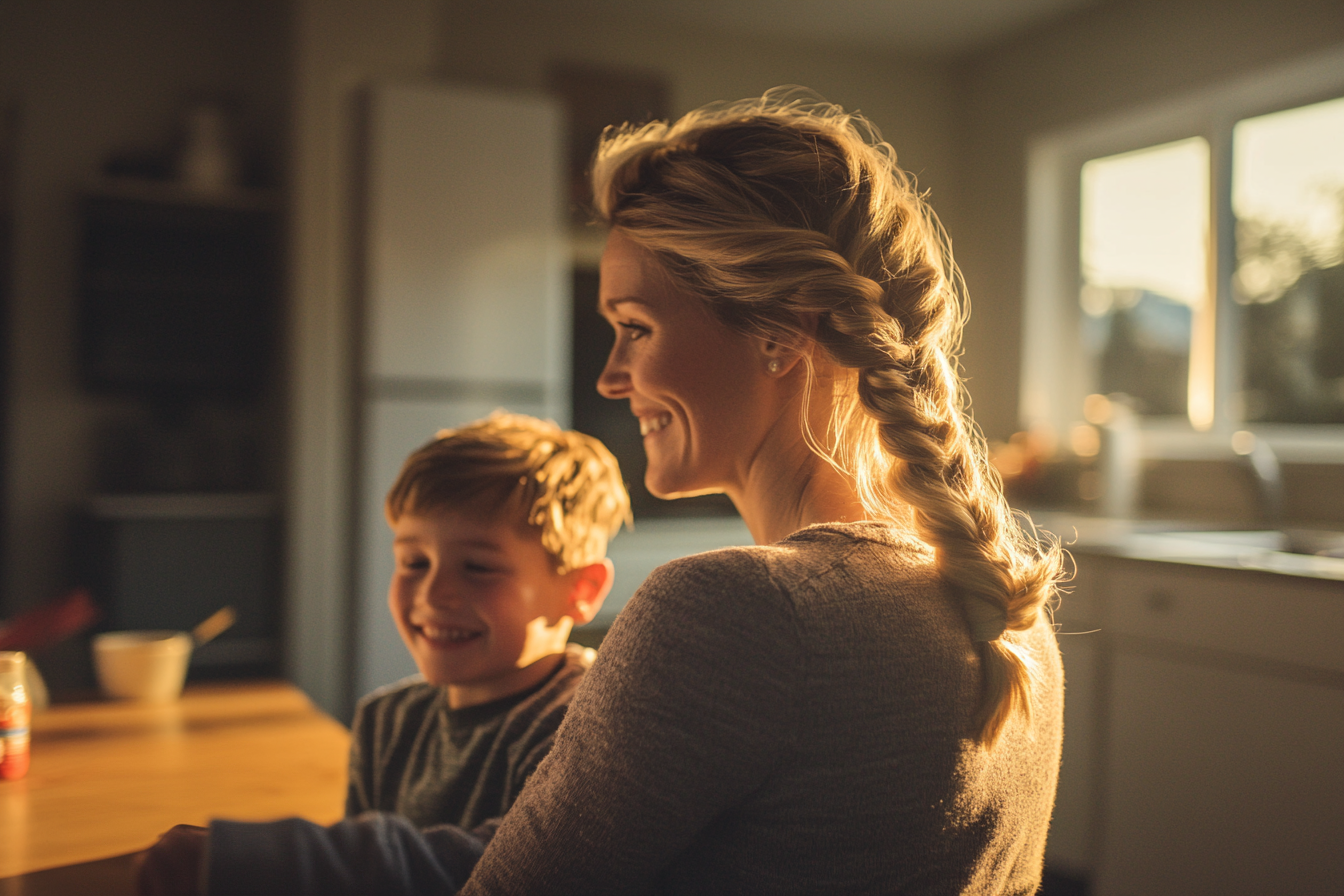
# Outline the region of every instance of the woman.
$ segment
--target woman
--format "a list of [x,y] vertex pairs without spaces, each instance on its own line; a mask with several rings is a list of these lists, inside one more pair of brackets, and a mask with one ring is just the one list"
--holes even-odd
[[1038,886],[1061,741],[1062,678],[1057,645],[1044,610],[1062,573],[1059,547],[1025,536],[1009,511],[965,407],[955,361],[963,314],[961,284],[938,226],[887,147],[860,118],[776,92],[760,100],[699,110],[678,121],[610,131],[599,148],[593,178],[598,211],[612,231],[602,263],[601,310],[617,332],[598,390],[628,402],[643,432],[649,490],[663,498],[720,491],[732,498],[759,545],[687,557],[656,570],[624,610],[573,703],[555,744],[478,863],[463,893],[768,892],[1034,893]]

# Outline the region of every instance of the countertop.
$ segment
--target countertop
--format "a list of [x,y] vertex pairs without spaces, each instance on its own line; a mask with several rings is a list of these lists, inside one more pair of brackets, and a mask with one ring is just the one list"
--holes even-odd
[[[1344,581],[1344,533],[1318,529],[1296,529],[1290,526],[1280,530],[1225,528],[1206,522],[1162,520],[1134,520],[1084,516],[1055,511],[1030,511],[1028,515],[1037,528],[1059,535],[1065,547],[1072,552],[1227,569],[1249,570],[1305,578]],[[1321,549],[1330,553],[1302,553],[1287,549],[1292,545],[1301,550]]]

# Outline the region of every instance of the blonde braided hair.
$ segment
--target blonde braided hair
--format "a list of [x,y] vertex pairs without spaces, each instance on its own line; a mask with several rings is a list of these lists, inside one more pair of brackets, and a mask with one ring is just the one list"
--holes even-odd
[[[1005,633],[1035,627],[1062,576],[1062,551],[1056,541],[1029,537],[1011,513],[968,410],[957,363],[965,311],[964,288],[941,227],[888,146],[866,120],[789,87],[757,99],[706,107],[675,121],[608,129],[595,156],[592,178],[598,216],[656,255],[672,276],[707,302],[723,322],[739,331],[785,342],[814,340],[837,366],[830,425],[821,440],[804,427],[814,451],[852,478],[868,515],[911,526],[935,550],[938,572],[963,600],[973,640],[981,644],[986,688],[976,738],[991,747],[1016,711],[1030,717],[1033,659]],[[809,390],[816,374],[808,363]]]

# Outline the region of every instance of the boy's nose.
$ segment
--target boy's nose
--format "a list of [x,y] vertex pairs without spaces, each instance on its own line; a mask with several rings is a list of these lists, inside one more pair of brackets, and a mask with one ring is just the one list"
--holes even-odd
[[460,602],[461,598],[459,591],[447,576],[440,574],[426,579],[418,599],[431,606],[451,606]]

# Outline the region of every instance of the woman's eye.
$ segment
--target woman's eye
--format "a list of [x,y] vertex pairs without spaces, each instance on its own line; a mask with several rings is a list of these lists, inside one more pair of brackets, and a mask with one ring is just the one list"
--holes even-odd
[[631,341],[635,341],[648,335],[650,331],[646,326],[631,322],[621,322],[618,325],[626,334]]
[[404,569],[411,570],[420,571],[428,568],[429,562],[427,558],[421,557],[410,557],[402,559],[401,564]]
[[503,572],[499,567],[489,564],[471,562],[467,562],[464,567],[468,573],[476,575],[491,575]]

